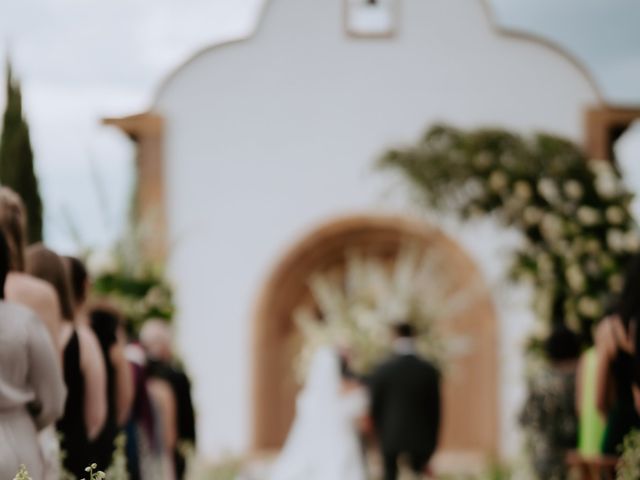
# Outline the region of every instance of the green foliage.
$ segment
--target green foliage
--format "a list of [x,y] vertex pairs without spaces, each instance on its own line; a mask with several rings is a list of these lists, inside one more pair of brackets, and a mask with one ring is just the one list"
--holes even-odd
[[127,438],[125,434],[121,433],[116,438],[114,442],[115,449],[113,455],[112,462],[106,472],[106,478],[110,480],[129,480],[126,449]]
[[226,459],[216,463],[216,464],[210,467],[202,469],[202,471],[192,473],[192,478],[195,480],[237,480],[242,471],[242,461],[238,459]]
[[640,431],[634,430],[624,438],[623,449],[617,468],[616,480],[637,480],[640,476]]
[[7,61],[6,94],[7,103],[3,119],[2,134],[0,138],[0,183],[11,188],[21,196],[27,209],[27,216],[28,238],[30,242],[37,242],[42,240],[43,208],[33,162],[33,155],[28,126],[22,110],[22,97],[20,83],[13,77],[11,67]]
[[622,186],[619,172],[608,162],[589,161],[580,149],[565,139],[544,134],[523,138],[511,132],[494,129],[464,131],[448,126],[440,125],[433,128],[415,145],[387,152],[379,163],[381,167],[398,171],[415,187],[429,208],[467,218],[491,215],[503,225],[519,229],[526,241],[514,254],[512,273],[514,280],[526,280],[535,287],[535,307],[539,317],[547,322],[563,320],[575,329],[588,330],[603,314],[612,294],[619,293],[623,282],[621,273],[640,245],[637,229],[628,209],[633,196]]
[[123,259],[116,254],[115,261],[115,268],[96,273],[93,288],[94,295],[108,299],[124,314],[127,321],[127,329],[130,334],[137,335],[143,323],[150,318],[158,318],[171,321],[175,311],[172,288],[165,279],[162,271],[149,264],[144,264],[133,270],[129,269]]
[[25,466],[26,465],[21,465],[19,470],[13,480],[32,480]]

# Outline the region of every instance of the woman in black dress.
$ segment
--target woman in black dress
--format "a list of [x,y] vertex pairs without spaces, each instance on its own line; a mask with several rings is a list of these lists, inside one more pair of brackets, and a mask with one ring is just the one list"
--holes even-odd
[[86,476],[85,467],[92,462],[90,442],[95,439],[102,428],[106,417],[106,380],[105,367],[98,342],[93,333],[89,328],[74,324],[74,317],[67,274],[62,259],[55,253],[39,244],[28,247],[26,258],[26,272],[50,283],[56,291],[63,323],[60,333],[60,343],[63,347],[63,367],[67,396],[63,417],[57,422],[57,428],[62,437],[61,446],[64,453],[64,468],[80,479]]
[[633,384],[636,376],[635,348],[637,325],[640,314],[640,258],[636,258],[632,263],[626,279],[625,286],[615,313],[601,321],[596,332],[596,347],[598,354],[597,401],[599,409],[607,419],[607,424],[602,449],[603,453],[610,455],[619,455],[624,438],[635,428],[640,428],[640,418],[636,399],[640,398],[638,387]]
[[128,421],[133,395],[133,382],[131,368],[124,355],[125,339],[121,324],[121,317],[118,311],[106,304],[97,305],[90,309],[87,315],[85,308],[90,283],[88,273],[84,265],[79,259],[72,257],[64,257],[65,264],[70,278],[73,303],[77,323],[86,324],[92,329],[98,340],[106,369],[107,389],[107,414],[105,424],[97,437],[92,443],[92,462],[96,463],[100,469],[105,470],[111,465],[114,448],[114,442],[122,427]]

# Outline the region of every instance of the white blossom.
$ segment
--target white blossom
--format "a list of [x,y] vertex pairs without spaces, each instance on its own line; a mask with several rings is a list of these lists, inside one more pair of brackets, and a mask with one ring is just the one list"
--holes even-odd
[[584,194],[584,190],[581,184],[576,179],[572,179],[566,181],[563,185],[563,189],[565,194],[570,200],[577,201],[581,199]]
[[96,250],[90,254],[87,260],[87,267],[92,277],[98,277],[104,275],[117,273],[118,269],[118,262],[114,253],[108,250]]
[[640,250],[640,239],[638,233],[634,230],[630,230],[624,234],[624,248],[628,251],[634,253]]
[[608,222],[613,225],[619,225],[623,223],[626,217],[625,213],[623,209],[617,206],[611,206],[606,209],[605,215]]
[[541,196],[550,203],[555,203],[559,198],[559,193],[558,188],[556,184],[552,179],[548,178],[542,178],[538,183],[537,189]]
[[604,160],[593,160],[589,162],[589,166],[595,176],[595,187],[597,192],[601,198],[608,199],[613,198],[624,192],[624,188],[611,162]]
[[585,277],[579,265],[577,264],[573,264],[568,267],[565,273],[565,276],[570,288],[573,292],[578,293],[583,291],[585,287],[586,281]]
[[543,211],[535,206],[530,206],[524,209],[523,215],[523,219],[526,225],[533,226],[539,224],[542,219],[543,215]]
[[529,201],[533,195],[533,191],[529,183],[525,181],[519,180],[514,185],[514,194],[520,201],[525,202]]
[[577,309],[580,314],[586,317],[594,319],[599,317],[602,313],[602,309],[600,303],[595,299],[588,296],[584,296],[579,299],[577,306]]
[[537,256],[536,260],[540,273],[544,275],[552,275],[554,270],[554,264],[552,259],[549,254],[545,252],[540,252]]
[[601,221],[601,217],[599,212],[595,208],[585,206],[581,206],[576,213],[578,220],[582,225],[587,226],[593,226],[597,224]]
[[542,219],[541,226],[541,230],[543,235],[547,240],[551,241],[556,240],[562,236],[563,232],[563,223],[562,219],[558,216],[554,214],[550,213],[545,213]]
[[508,184],[508,178],[506,174],[500,170],[496,170],[489,176],[488,183],[491,190],[497,193],[502,193],[506,188]]
[[624,250],[626,246],[626,238],[624,232],[618,229],[611,229],[607,231],[606,238],[607,244],[610,250],[616,252],[620,252]]

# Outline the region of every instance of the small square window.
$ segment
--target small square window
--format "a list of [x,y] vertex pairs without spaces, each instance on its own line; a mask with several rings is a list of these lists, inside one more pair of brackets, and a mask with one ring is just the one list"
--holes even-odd
[[393,36],[396,32],[398,17],[398,0],[344,0],[345,4],[345,23],[347,32],[351,35],[358,37],[388,37]]

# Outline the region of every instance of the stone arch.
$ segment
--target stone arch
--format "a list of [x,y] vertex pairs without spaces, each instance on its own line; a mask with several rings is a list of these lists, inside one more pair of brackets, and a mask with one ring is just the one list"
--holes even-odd
[[[293,417],[296,386],[291,370],[292,353],[290,340],[296,333],[291,314],[297,305],[310,299],[306,281],[313,272],[340,266],[344,261],[345,250],[354,248],[367,254],[392,259],[407,241],[428,248],[436,244],[445,254],[452,267],[459,271],[459,288],[464,288],[474,279],[480,278],[478,270],[470,258],[457,243],[439,230],[420,222],[402,217],[363,215],[337,219],[315,229],[289,250],[273,270],[260,295],[254,320],[253,433],[253,445],[256,450],[272,450],[281,447]],[[459,453],[479,453],[487,456],[495,454],[498,448],[498,409],[497,326],[496,312],[487,288],[460,317],[455,323],[475,344],[470,353],[451,372],[445,382],[445,425],[442,440],[443,450]]]

